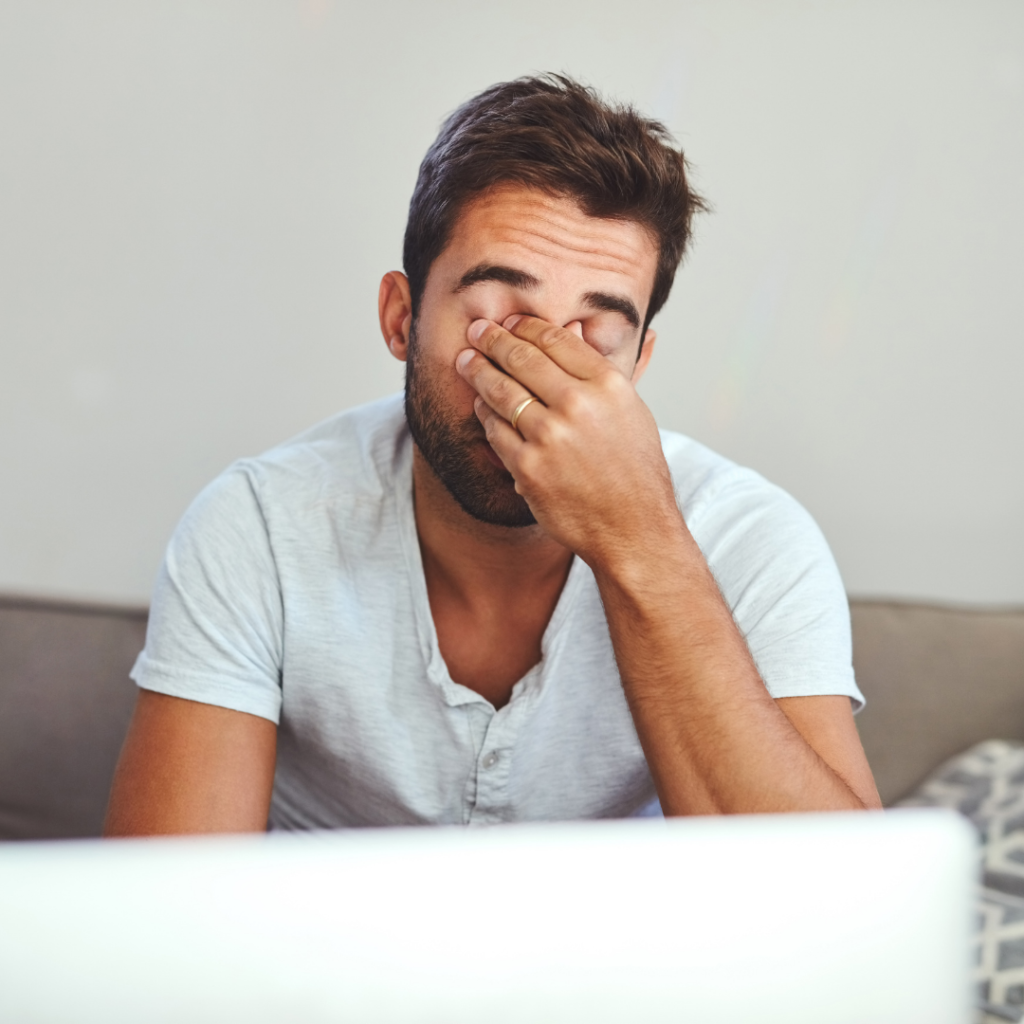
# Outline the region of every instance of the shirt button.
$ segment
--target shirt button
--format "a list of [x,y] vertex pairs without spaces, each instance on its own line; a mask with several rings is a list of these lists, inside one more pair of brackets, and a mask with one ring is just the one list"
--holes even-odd
[[485,756],[482,762],[483,767],[486,769],[491,769],[498,763],[500,756],[497,751],[492,751]]

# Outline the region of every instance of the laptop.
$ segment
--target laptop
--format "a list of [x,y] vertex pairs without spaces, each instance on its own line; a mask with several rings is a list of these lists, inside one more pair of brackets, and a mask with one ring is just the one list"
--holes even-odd
[[790,815],[455,828],[389,829],[257,836],[10,844],[0,848],[0,1021],[9,1022],[316,1024],[328,1022],[453,1024],[523,1022],[695,1022],[707,1024],[964,1024],[969,1021],[970,900],[976,866],[975,839],[967,824],[946,811],[912,810],[882,813]]

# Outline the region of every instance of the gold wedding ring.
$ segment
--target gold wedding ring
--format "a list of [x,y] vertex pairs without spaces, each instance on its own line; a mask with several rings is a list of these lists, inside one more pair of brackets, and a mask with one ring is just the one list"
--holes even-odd
[[538,401],[536,397],[531,395],[520,403],[515,409],[512,414],[510,422],[513,429],[517,429],[517,423],[523,411],[532,403]]

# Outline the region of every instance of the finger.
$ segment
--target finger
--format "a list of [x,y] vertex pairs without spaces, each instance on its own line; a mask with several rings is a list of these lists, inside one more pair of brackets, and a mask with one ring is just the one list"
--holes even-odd
[[486,438],[509,472],[515,475],[515,465],[519,452],[526,443],[517,430],[513,430],[509,423],[478,396],[474,403],[474,410],[484,429]]
[[524,400],[535,396],[521,384],[495,366],[486,358],[474,349],[466,349],[456,358],[456,367],[461,376],[469,383],[492,409],[510,422],[515,410]]
[[556,404],[566,387],[572,384],[572,378],[537,347],[528,341],[517,338],[493,321],[477,320],[471,324],[467,334],[470,343],[531,393],[539,397],[548,405]]
[[578,379],[590,379],[608,372],[609,366],[608,360],[593,349],[582,337],[582,325],[578,334],[566,328],[559,327],[537,318],[519,314],[506,318],[502,326],[511,334],[532,344],[563,370]]

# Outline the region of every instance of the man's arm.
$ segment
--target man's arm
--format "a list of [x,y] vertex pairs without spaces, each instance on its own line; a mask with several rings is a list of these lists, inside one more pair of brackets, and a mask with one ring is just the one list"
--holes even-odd
[[776,701],[769,695],[702,555],[684,526],[646,561],[634,550],[629,565],[603,564],[596,570],[625,692],[666,814],[685,814],[877,808],[881,806],[845,696],[788,698]]
[[[768,692],[711,573],[678,508],[654,419],[626,377],[573,333],[531,317],[513,317],[503,327],[478,320],[469,331],[470,342],[488,358],[459,359],[459,370],[480,395],[475,408],[489,438],[544,530],[588,562],[600,587],[623,685],[664,811],[669,814],[849,809],[881,806],[845,698],[809,697],[776,702]],[[509,423],[513,410],[531,393],[544,403],[529,406],[514,431]]]
[[140,689],[136,707],[115,775],[104,829],[106,836],[127,836],[265,831],[267,825],[276,757],[276,726],[269,720],[249,714]]

